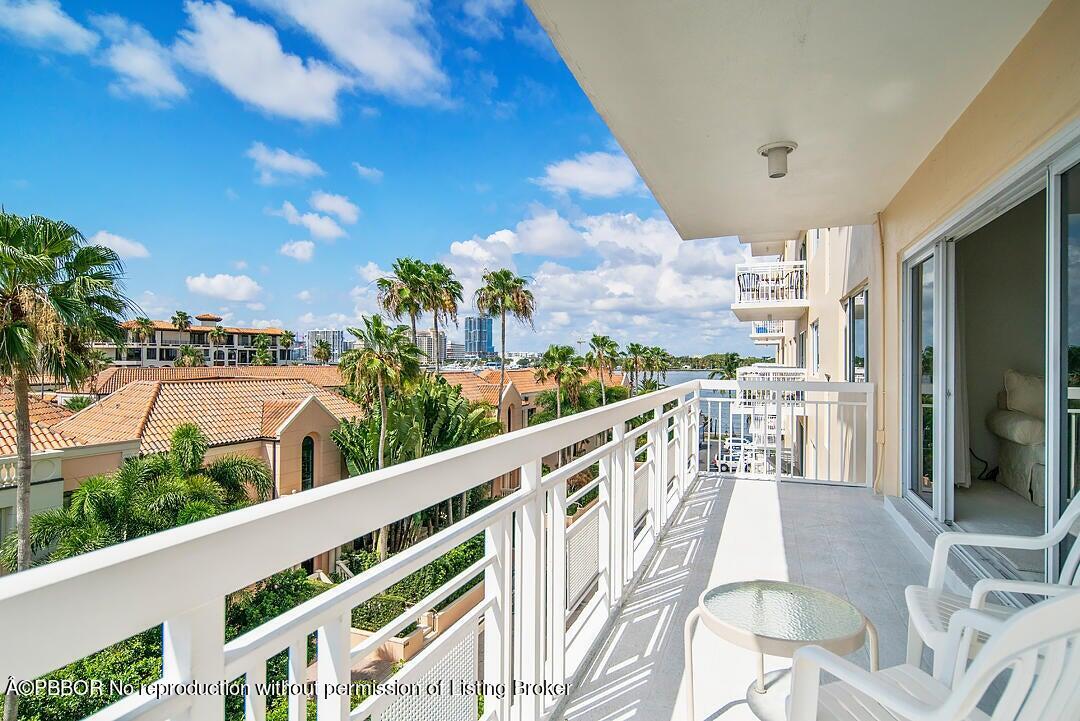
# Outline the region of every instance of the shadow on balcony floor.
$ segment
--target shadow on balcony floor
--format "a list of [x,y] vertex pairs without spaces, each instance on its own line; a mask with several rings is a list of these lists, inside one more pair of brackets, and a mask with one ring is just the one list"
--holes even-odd
[[[604,644],[591,662],[580,688],[572,694],[562,718],[568,721],[685,720],[683,625],[702,590],[735,580],[764,579],[789,580],[830,590],[849,599],[873,621],[880,634],[882,667],[903,662],[907,629],[902,589],[908,584],[926,582],[928,565],[884,509],[882,500],[867,489],[751,481],[704,476],[689,496],[650,561],[646,573],[629,597]],[[754,677],[755,655],[725,643],[700,626],[694,638],[695,686],[698,720],[731,721],[755,718],[745,703],[745,691]],[[766,670],[789,668],[790,659],[766,657]],[[869,658],[865,649],[850,657],[865,668]]]

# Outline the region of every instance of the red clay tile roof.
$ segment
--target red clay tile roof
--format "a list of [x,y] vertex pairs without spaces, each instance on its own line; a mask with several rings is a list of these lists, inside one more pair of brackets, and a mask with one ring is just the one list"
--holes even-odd
[[195,316],[195,320],[205,321],[221,322],[222,317],[211,313],[202,313]]
[[[276,328],[256,328],[222,327],[224,331],[229,333],[248,334],[281,335],[284,330]],[[180,330],[169,321],[159,320],[152,320],[153,330],[174,331]],[[186,332],[192,333],[203,332],[207,332],[213,328],[213,326],[203,326],[193,325]],[[121,326],[128,330],[135,330],[139,324],[133,319],[122,322]]]
[[344,386],[338,366],[259,366],[215,367],[161,367],[109,366],[82,385],[78,392],[106,395],[113,393],[125,385],[137,380],[161,380],[165,381],[213,378],[266,378],[303,380],[323,388],[339,388]]
[[290,399],[288,400],[268,400],[263,402],[262,417],[262,433],[264,437],[271,437],[275,436],[282,423],[303,403],[305,399]]
[[[31,449],[33,453],[85,445],[82,441],[55,428],[48,427],[40,423],[31,422]],[[17,437],[14,413],[6,412],[0,412],[0,456],[11,456],[17,454]]]
[[[32,391],[29,401],[30,418],[32,422],[39,423],[45,426],[51,426],[57,422],[71,415],[72,411],[59,405],[39,399]],[[15,407],[14,390],[9,386],[0,386],[0,412],[9,413],[14,413]]]
[[497,407],[499,400],[497,378],[495,383],[490,383],[471,371],[447,371],[439,373],[449,384],[461,387],[463,396],[470,401],[486,403]]
[[[508,369],[506,373],[507,379],[513,382],[519,393],[524,395],[546,390],[553,390],[555,386],[555,381],[537,382],[535,375],[535,369],[530,368],[526,369]],[[500,378],[500,370],[488,368],[478,372],[481,378],[497,385]],[[608,386],[614,386],[623,384],[623,374],[618,371],[605,374],[605,380]],[[586,377],[585,382],[597,380],[598,376],[591,370]]]
[[362,409],[342,396],[299,379],[267,379],[249,378],[158,381],[136,381],[128,384],[115,393],[58,424],[57,429],[92,442],[141,438],[141,452],[147,453],[167,450],[170,438],[176,427],[184,423],[194,423],[199,426],[212,446],[257,440],[266,437],[264,429],[271,417],[279,417],[286,401],[299,402],[314,395],[329,412],[339,419],[356,417],[362,414]]

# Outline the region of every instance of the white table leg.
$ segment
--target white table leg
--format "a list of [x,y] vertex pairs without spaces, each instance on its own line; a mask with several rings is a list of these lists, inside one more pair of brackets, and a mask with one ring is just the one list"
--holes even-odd
[[873,672],[879,671],[878,635],[875,627],[867,617],[866,622],[866,632],[868,641],[870,662],[870,670]]
[[765,693],[767,689],[765,683],[765,670],[764,672],[765,663],[764,654],[758,653],[757,684],[754,690],[758,693]]
[[692,638],[694,629],[700,617],[700,611],[696,606],[688,616],[684,628],[684,655],[686,686],[687,712],[687,721],[694,721],[695,717],[694,696]]

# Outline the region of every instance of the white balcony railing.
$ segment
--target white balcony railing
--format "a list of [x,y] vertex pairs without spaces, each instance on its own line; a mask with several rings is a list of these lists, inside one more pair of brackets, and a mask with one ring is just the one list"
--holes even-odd
[[777,320],[764,320],[762,321],[753,321],[751,328],[750,337],[754,340],[769,340],[782,339],[784,332],[784,326],[783,321]]
[[[778,480],[818,479],[831,472],[838,483],[867,482],[872,466],[873,393],[869,384],[693,381],[598,409],[272,501],[0,579],[0,617],[19,621],[6,624],[0,652],[0,678],[33,679],[160,624],[163,635],[162,683],[150,693],[134,693],[93,716],[94,721],[181,718],[222,721],[223,697],[211,693],[192,695],[171,685],[241,678],[246,685],[245,718],[264,721],[267,698],[257,690],[266,677],[268,659],[288,650],[290,720],[304,720],[308,694],[316,698],[318,720],[431,718],[443,721],[476,720],[476,696],[407,692],[411,685],[453,679],[455,684],[476,679],[481,656],[484,682],[512,690],[508,694],[485,694],[483,719],[535,721],[557,711],[562,699],[550,685],[514,689],[514,683],[559,684],[575,678],[604,626],[643,570],[646,559],[699,471],[713,470],[712,457],[737,451],[747,460],[729,473],[770,474]],[[514,469],[519,469],[521,488],[383,562],[237,638],[223,644],[226,595]],[[387,687],[351,708],[348,684],[354,666],[406,626],[479,575],[483,577],[484,599],[398,670]],[[356,646],[350,638],[351,610],[480,532],[485,535],[485,554],[473,565]],[[774,407],[763,422],[774,445],[759,449],[741,437],[755,417],[734,412],[743,391],[754,391]],[[543,475],[540,460],[583,440],[600,437],[600,444],[576,460]],[[836,423],[833,430],[790,416],[792,392],[823,411],[815,423]],[[596,479],[568,495],[567,479],[597,463]],[[567,526],[566,508],[596,490],[595,503]],[[316,680],[308,686],[308,638],[316,635]],[[68,617],[75,598],[83,622],[76,633],[58,620]],[[823,467],[810,474],[811,460]],[[832,448],[821,433],[836,439]]]
[[806,261],[782,261],[769,263],[740,264],[736,266],[737,296],[737,303],[745,304],[801,302],[806,300]]

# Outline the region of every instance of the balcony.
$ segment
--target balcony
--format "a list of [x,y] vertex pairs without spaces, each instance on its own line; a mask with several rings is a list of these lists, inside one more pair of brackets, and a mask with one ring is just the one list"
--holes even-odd
[[798,320],[808,309],[806,261],[781,261],[770,263],[742,264],[736,266],[736,279],[738,287],[736,301],[732,306],[732,311],[740,321]]
[[[569,694],[552,687],[484,696],[484,719],[610,719],[618,717],[681,718],[681,624],[703,586],[735,578],[791,578],[844,594],[870,615],[880,631],[885,664],[897,662],[904,650],[903,584],[924,580],[926,567],[867,487],[873,466],[873,385],[754,380],[694,381],[583,413],[0,579],[0,615],[20,621],[7,625],[0,653],[0,678],[32,679],[161,623],[164,636],[163,682],[239,679],[248,686],[246,719],[263,721],[267,700],[257,688],[266,679],[268,659],[288,649],[290,719],[305,719],[306,692],[317,696],[318,719],[474,721],[476,695],[408,693],[441,680],[512,685],[511,680],[572,684]],[[225,595],[517,468],[522,487],[472,515],[226,644],[222,642]],[[345,684],[373,650],[479,575],[484,591],[476,605],[394,673],[392,685],[352,706]],[[359,644],[350,635],[350,610],[478,533],[487,539],[483,558]],[[755,667],[741,653],[699,633],[694,654],[725,673],[698,676],[699,709],[737,708]],[[105,719],[224,718],[220,695],[180,695],[162,684],[159,695],[132,693],[92,718]],[[541,459],[586,439],[600,438],[589,451],[562,467],[543,474]],[[749,390],[770,410],[763,415],[735,412]],[[566,480],[596,464],[598,477],[570,494]],[[85,620],[77,633],[56,620],[68,617],[74,597]],[[566,509],[595,491],[598,497],[568,524]],[[720,471],[736,445],[752,462]],[[795,402],[820,409],[816,419],[789,413]],[[308,638],[314,634],[316,663],[308,667]],[[837,487],[803,485],[800,481],[825,481]],[[752,445],[755,431],[770,442]]]
[[750,337],[756,345],[777,345],[782,342],[784,335],[784,326],[783,321],[777,320],[765,320],[752,322]]

